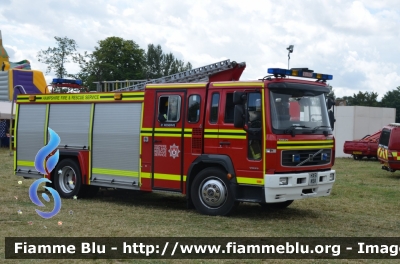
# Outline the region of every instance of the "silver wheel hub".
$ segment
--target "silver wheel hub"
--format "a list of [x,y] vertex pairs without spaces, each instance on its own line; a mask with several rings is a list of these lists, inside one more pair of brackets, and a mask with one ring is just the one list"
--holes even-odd
[[225,202],[227,194],[226,187],[224,183],[218,180],[214,179],[207,179],[202,182],[202,183],[199,190],[201,199],[201,200],[205,206],[214,208],[220,206]]
[[68,166],[66,166],[64,167],[58,171],[59,177],[59,185],[61,189],[64,193],[69,193],[73,191],[75,187],[76,179],[76,174],[74,170],[70,167]]

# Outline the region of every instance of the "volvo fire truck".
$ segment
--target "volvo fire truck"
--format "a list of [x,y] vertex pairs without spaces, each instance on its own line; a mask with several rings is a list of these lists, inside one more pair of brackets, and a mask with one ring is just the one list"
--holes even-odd
[[[257,203],[267,208],[285,208],[295,200],[330,195],[337,174],[332,169],[335,159],[335,144],[328,112],[333,103],[324,96],[329,92],[326,81],[332,80],[332,75],[315,73],[307,68],[287,69],[269,68],[267,77],[252,81],[238,81],[247,64],[227,60],[158,79],[152,80],[109,92],[66,94],[19,95],[17,99],[16,123],[14,147],[14,170],[16,175],[28,178],[38,178],[45,177],[51,180],[61,197],[66,198],[93,195],[99,187],[136,190],[148,192],[159,191],[186,194],[188,207],[197,209],[200,213],[210,215],[227,215],[241,202]],[[51,154],[58,150],[58,162],[52,171],[43,175],[35,169],[35,157],[39,150],[51,141],[49,129],[53,130],[60,138],[60,142]],[[47,158],[41,164],[46,166]]]

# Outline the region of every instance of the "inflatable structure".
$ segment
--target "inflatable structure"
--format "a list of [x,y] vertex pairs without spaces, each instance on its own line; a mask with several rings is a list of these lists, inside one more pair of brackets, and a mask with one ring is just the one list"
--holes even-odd
[[30,64],[28,60],[23,60],[19,62],[9,62],[9,57],[6,51],[3,46],[2,41],[1,30],[0,33],[0,66],[1,64],[0,73],[0,101],[12,101],[16,99],[16,95],[24,91],[17,89],[16,90],[14,95],[14,86],[21,85],[26,93],[31,94],[36,94],[49,93],[45,79],[44,74],[40,71],[35,70],[31,70]]

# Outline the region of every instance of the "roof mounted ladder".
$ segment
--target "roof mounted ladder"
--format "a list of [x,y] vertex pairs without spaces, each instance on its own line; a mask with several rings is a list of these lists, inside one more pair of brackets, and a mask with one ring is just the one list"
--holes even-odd
[[167,76],[143,82],[123,88],[114,90],[117,91],[128,91],[143,90],[147,84],[168,83],[179,83],[202,82],[209,82],[209,76],[216,73],[232,69],[239,64],[234,61],[232,62],[228,59],[226,60],[204,66],[182,72]]

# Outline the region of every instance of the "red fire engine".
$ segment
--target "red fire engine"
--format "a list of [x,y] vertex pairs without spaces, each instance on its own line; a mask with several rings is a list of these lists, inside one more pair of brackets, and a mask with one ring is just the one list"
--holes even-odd
[[[331,169],[335,159],[335,145],[328,110],[333,103],[324,97],[329,91],[325,82],[332,79],[331,75],[315,73],[305,68],[287,70],[273,68],[268,70],[269,75],[260,80],[250,81],[238,81],[245,67],[245,63],[238,63],[227,60],[217,63],[110,92],[64,94],[20,95],[17,100],[14,164],[15,175],[31,178],[48,177],[62,198],[81,197],[94,194],[100,186],[145,191],[165,191],[186,194],[189,208],[194,206],[201,213],[211,215],[228,215],[239,202],[254,202],[268,208],[285,208],[295,200],[311,197],[329,196],[335,180],[335,171]],[[36,171],[34,162],[37,151],[49,142],[48,128],[54,130],[60,137],[58,164],[48,176]]]

